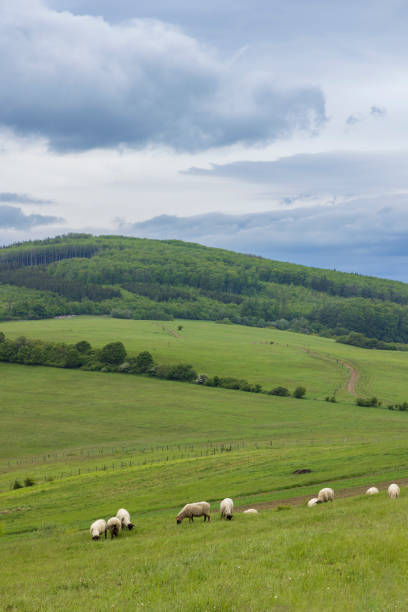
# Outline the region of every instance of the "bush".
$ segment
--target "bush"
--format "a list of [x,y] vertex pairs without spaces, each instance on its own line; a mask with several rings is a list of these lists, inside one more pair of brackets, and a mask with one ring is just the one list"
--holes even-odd
[[108,364],[118,365],[124,362],[126,358],[126,351],[124,346],[122,342],[113,342],[105,345],[101,351],[100,355],[100,359],[103,363]]
[[205,374],[199,374],[196,380],[196,383],[199,384],[207,384],[209,377]]
[[288,389],[282,386],[279,386],[267,392],[269,393],[267,394],[279,396],[286,397],[290,395],[290,393]]
[[306,393],[306,388],[302,386],[299,386],[294,390],[293,395],[295,398],[300,399],[304,397]]
[[325,399],[325,401],[335,403],[337,402],[336,398],[333,394],[333,396],[327,396]]
[[90,352],[92,348],[90,343],[86,341],[81,341],[75,344],[75,346],[76,350],[80,353],[88,353]]
[[15,480],[12,486],[13,491],[14,490],[22,488],[24,486],[17,480]]
[[24,481],[24,486],[27,487],[33,486],[35,483],[35,481],[29,477],[26,477]]
[[381,402],[375,397],[370,398],[372,399],[362,398],[357,398],[355,403],[359,406],[366,407],[373,407],[381,405]]
[[75,348],[69,348],[66,353],[66,354],[64,362],[64,368],[80,368],[83,363],[83,358],[80,352]]
[[172,366],[169,371],[167,378],[170,380],[191,381],[197,378],[197,374],[192,365],[188,364],[177,364],[179,365]]
[[154,361],[151,353],[147,351],[140,352],[135,358],[131,360],[131,373],[145,373],[149,371],[152,367],[154,365]]

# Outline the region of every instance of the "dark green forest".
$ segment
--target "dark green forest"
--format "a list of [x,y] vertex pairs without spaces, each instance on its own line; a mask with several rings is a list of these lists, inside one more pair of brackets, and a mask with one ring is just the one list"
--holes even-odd
[[408,285],[400,282],[291,264],[175,240],[162,241],[116,236],[94,236],[86,234],[70,234],[65,236],[16,244],[0,249],[0,320],[45,318],[73,314],[102,314],[120,318],[168,320],[175,318],[208,320],[262,327],[271,325],[281,329],[339,337],[355,332],[385,342],[408,343]]

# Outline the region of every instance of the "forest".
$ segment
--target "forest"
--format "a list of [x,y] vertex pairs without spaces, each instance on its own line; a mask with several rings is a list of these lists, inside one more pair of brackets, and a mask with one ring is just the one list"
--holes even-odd
[[[174,318],[206,320],[262,327],[273,326],[280,329],[342,338],[353,332],[384,342],[408,343],[408,285],[395,281],[291,264],[175,240],[154,240],[117,236],[94,236],[87,234],[69,234],[64,236],[15,244],[0,249],[0,320],[35,319],[76,314],[102,314],[120,318],[170,320]],[[382,347],[368,341],[365,346],[376,348]]]

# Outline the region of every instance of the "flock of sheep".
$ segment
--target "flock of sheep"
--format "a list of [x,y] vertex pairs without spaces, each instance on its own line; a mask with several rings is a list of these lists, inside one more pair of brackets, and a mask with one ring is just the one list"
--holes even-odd
[[119,535],[120,530],[123,528],[132,529],[134,525],[130,520],[130,514],[126,509],[120,508],[117,512],[115,517],[110,517],[107,522],[103,519],[99,519],[93,522],[90,527],[90,533],[93,540],[99,540],[102,534],[107,538],[107,532],[109,531],[111,535],[111,539]]
[[[92,539],[97,540],[104,534],[106,539],[108,530],[112,538],[119,535],[120,530],[124,528],[131,530],[134,526],[131,522],[129,513],[126,509],[120,508],[114,517],[109,518],[107,522],[103,519],[99,519],[92,523],[90,527],[90,532]],[[210,504],[205,501],[200,502],[189,503],[184,506],[176,517],[177,524],[180,524],[187,517],[192,523],[194,519],[204,515],[204,522],[210,521]],[[311,507],[318,504],[334,500],[334,491],[330,488],[324,488],[319,491],[318,496],[311,499],[307,502],[307,506]],[[220,517],[231,521],[233,515],[234,505],[232,498],[224,498],[220,504]],[[398,498],[400,494],[400,489],[398,485],[394,483],[388,486],[388,496],[392,499]],[[370,487],[366,492],[367,495],[372,495],[380,493],[378,487]],[[244,514],[258,514],[257,509],[251,508],[244,511]]]
[[[334,499],[334,493],[333,489],[329,488],[324,488],[319,491],[318,496],[311,499],[307,502],[307,506],[310,507],[314,506],[317,504],[335,500]],[[389,486],[387,491],[388,495],[391,499],[395,499],[399,497],[400,493],[400,489],[398,485],[392,482]],[[370,487],[366,492],[367,495],[373,495],[379,493],[379,489],[376,487]]]

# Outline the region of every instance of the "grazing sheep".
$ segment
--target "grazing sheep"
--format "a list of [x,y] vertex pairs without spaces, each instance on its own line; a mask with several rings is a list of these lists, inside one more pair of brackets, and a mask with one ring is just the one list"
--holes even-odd
[[394,483],[388,487],[388,495],[391,499],[395,499],[399,497],[400,493],[400,489],[398,485]]
[[307,502],[307,506],[310,507],[314,506],[319,503],[318,498],[312,498]]
[[134,526],[134,524],[130,522],[130,516],[129,512],[125,509],[122,508],[117,511],[116,516],[120,521],[121,523],[122,528],[128,527],[126,529],[131,530]]
[[222,518],[226,518],[227,520],[231,520],[232,518],[233,511],[234,507],[233,500],[229,498],[225,498],[220,504],[220,517]]
[[97,520],[91,524],[90,529],[90,533],[93,540],[99,540],[100,536],[104,533],[106,539],[106,521],[103,519],[99,519]]
[[252,509],[248,509],[243,512],[245,514],[258,514],[258,511],[256,509],[250,508]]
[[210,521],[210,504],[205,501],[200,502],[186,504],[179,513],[176,518],[178,524],[181,523],[184,518],[189,518],[190,521],[193,522],[193,517],[199,517],[204,516],[204,523],[206,520]]
[[118,536],[121,528],[121,521],[116,517],[111,517],[107,522],[106,527],[107,531],[108,529],[111,535],[111,539],[113,539],[113,537]]
[[322,503],[330,501],[332,502],[334,499],[334,491],[330,488],[323,488],[323,489],[319,491],[317,499],[318,499],[318,503]]
[[374,495],[379,493],[379,489],[376,487],[370,487],[366,492],[367,495]]

